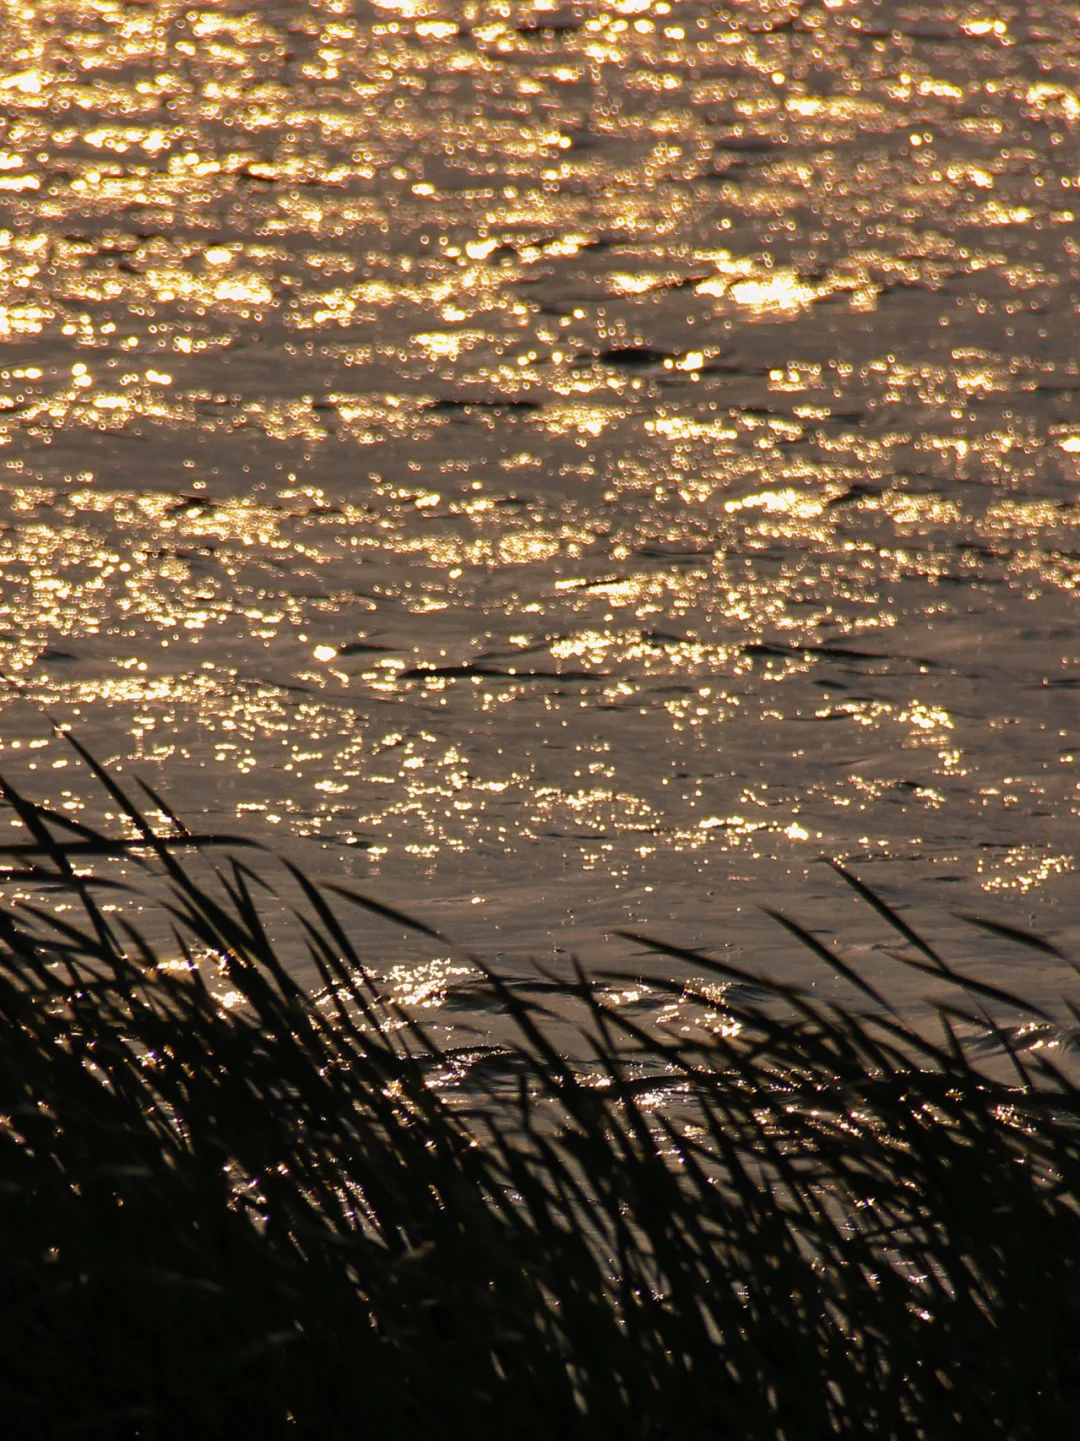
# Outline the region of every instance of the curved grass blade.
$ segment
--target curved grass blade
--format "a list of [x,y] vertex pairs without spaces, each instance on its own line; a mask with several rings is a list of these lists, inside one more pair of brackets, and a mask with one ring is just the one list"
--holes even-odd
[[920,962],[896,952],[889,952],[903,965],[987,1000],[991,1000],[1036,1016],[1052,1024],[1052,1016],[1033,1001],[1026,1000],[1015,993],[971,977],[967,977],[952,969],[943,972],[936,967]]
[[135,860],[141,859],[135,852],[147,849],[207,848],[228,846],[234,848],[263,848],[259,842],[243,836],[220,833],[202,834],[188,832],[180,836],[155,836],[151,838],[102,838],[74,842],[32,843],[17,843],[0,846],[0,855],[20,856],[60,854],[68,858],[125,856]]
[[834,970],[885,1010],[894,1010],[893,1005],[869,983],[857,974],[852,967],[818,941],[812,934],[797,923],[770,908],[761,909]]
[[141,778],[135,777],[136,783],[149,798],[172,823],[180,836],[190,837],[191,833],[186,825],[162,797]]
[[416,931],[449,946],[457,952],[461,949],[457,943],[438,930],[396,908],[337,884],[330,884],[327,888],[357,906],[409,930]]
[[1042,937],[1025,929],[980,917],[968,912],[954,911],[954,915],[971,925],[1001,938],[1069,963],[1069,958],[1056,946]]
[[891,907],[867,885],[833,859],[825,857],[826,863],[873,909],[941,971],[949,972],[950,968],[940,955]]

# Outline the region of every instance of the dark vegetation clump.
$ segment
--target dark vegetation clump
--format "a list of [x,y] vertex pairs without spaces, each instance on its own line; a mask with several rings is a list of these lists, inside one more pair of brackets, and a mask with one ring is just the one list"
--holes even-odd
[[[724,1024],[668,1032],[633,1021],[581,975],[570,987],[590,1058],[572,1066],[554,1045],[546,1012],[490,973],[485,980],[519,1036],[500,1084],[440,1091],[437,1079],[458,1064],[381,996],[349,933],[381,906],[291,872],[308,958],[323,980],[315,996],[296,985],[267,936],[264,883],[236,859],[214,880],[197,882],[176,857],[199,844],[154,795],[155,827],[78,746],[128,821],[122,843],[3,790],[22,827],[5,873],[26,888],[0,911],[0,1426],[5,1437],[169,1438],[268,1437],[668,1441],[1062,1437],[1075,1434],[1080,1390],[1080,1103],[1052,1048],[1022,1049],[1024,1029],[991,1020],[1005,1008],[1043,1027],[1038,1009],[960,975],[880,900],[845,873],[944,994],[930,1035],[905,1022],[843,962],[789,922],[789,928],[865,995],[846,1008],[668,946],[672,967],[705,977],[703,1006],[723,993]],[[85,865],[119,851],[141,858],[168,883],[176,943],[152,947]],[[25,899],[39,884],[59,888],[67,909]],[[993,1047],[1010,1072],[996,1079],[981,1059]]]

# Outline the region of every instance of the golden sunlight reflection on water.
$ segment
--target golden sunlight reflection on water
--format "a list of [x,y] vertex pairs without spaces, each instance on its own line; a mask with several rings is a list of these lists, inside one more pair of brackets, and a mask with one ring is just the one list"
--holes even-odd
[[[102,803],[41,715],[74,723],[90,748],[158,785],[182,814],[271,843],[323,877],[355,876],[400,901],[421,897],[448,930],[513,960],[578,946],[589,959],[608,955],[604,928],[634,922],[684,942],[772,947],[752,907],[782,891],[836,928],[836,891],[810,863],[821,852],[851,859],[898,895],[1026,915],[1074,936],[1077,781],[1080,369],[1077,357],[1080,51],[1075,5],[653,0],[571,5],[392,0],[249,4],[26,2],[0,6],[0,666],[5,674],[0,763],[58,809],[101,816]],[[455,968],[443,960],[401,987],[428,1007]]]

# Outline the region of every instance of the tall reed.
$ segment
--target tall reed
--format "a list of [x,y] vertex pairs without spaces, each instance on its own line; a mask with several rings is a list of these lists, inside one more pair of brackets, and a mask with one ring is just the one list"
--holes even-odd
[[[793,937],[863,993],[848,1007],[653,940],[670,959],[673,996],[703,976],[702,1006],[722,995],[723,1022],[673,1034],[632,1018],[581,972],[566,989],[580,1009],[587,1066],[563,1058],[542,1008],[488,970],[484,981],[516,1027],[516,1047],[500,1058],[517,1091],[472,1076],[468,1103],[434,1079],[461,1064],[383,996],[358,946],[372,912],[404,920],[370,898],[290,872],[307,960],[322,979],[317,995],[300,988],[267,932],[265,881],[235,857],[211,884],[180,858],[222,839],[193,836],[151,791],[155,824],[75,740],[71,741],[129,823],[119,841],[2,788],[25,837],[6,849],[8,881],[23,897],[0,905],[0,1407],[6,1436],[124,1438],[277,1436],[463,1438],[785,1441],[1072,1435],[1079,1396],[1080,1108],[1072,1079],[1029,1036],[1057,1034],[1039,1007],[963,975],[853,876],[839,872],[898,934],[905,962],[950,989],[931,1036],[907,1022],[847,962],[788,920]],[[102,903],[103,863],[119,853],[143,858],[166,881],[176,945],[152,947],[126,911]],[[40,886],[61,892],[71,910],[25,899]],[[980,1059],[990,1045],[1012,1071],[995,1080]]]

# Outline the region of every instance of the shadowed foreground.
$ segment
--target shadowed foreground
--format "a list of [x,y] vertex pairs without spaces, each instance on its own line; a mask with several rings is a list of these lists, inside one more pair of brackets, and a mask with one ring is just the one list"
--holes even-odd
[[[1043,1022],[1038,1009],[958,975],[894,913],[847,875],[904,942],[906,961],[952,989],[932,1038],[913,1031],[839,959],[788,922],[790,931],[866,994],[848,1010],[671,947],[672,968],[711,978],[702,998],[715,1020],[685,1035],[639,1028],[582,978],[573,988],[593,1059],[572,1069],[546,1037],[544,1011],[488,976],[518,1030],[519,1055],[501,1057],[500,1081],[440,1097],[434,1078],[461,1066],[384,1002],[346,931],[378,904],[342,890],[331,896],[292,872],[304,904],[298,922],[324,985],[313,997],[292,982],[263,927],[262,881],[237,861],[211,885],[192,879],[177,857],[216,838],[191,837],[152,794],[169,825],[155,829],[76,744],[130,821],[127,837],[170,883],[177,941],[166,958],[93,898],[106,879],[81,867],[126,847],[3,789],[24,828],[6,852],[8,880],[63,888],[79,905],[61,913],[20,900],[0,910],[0,1408],[8,1437],[462,1436],[468,1438],[782,1438],[1041,1437],[1071,1434],[1080,1393],[1078,1266],[1080,1259],[1080,1102],[1071,1082],[992,1014]],[[992,1079],[977,1058],[990,1048],[1009,1063],[1009,1080]]]

